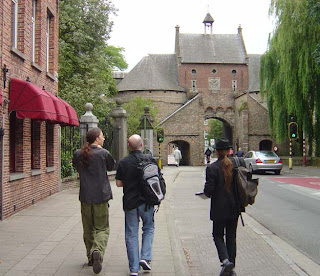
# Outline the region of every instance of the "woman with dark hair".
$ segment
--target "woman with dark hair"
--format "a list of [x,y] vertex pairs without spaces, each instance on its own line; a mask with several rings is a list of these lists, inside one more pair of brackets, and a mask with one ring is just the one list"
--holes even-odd
[[73,159],[73,165],[79,173],[80,183],[79,199],[81,203],[81,210],[83,229],[83,237],[86,248],[88,261],[88,265],[93,267],[93,271],[98,274],[102,268],[102,263],[109,235],[109,223],[108,202],[112,197],[112,193],[110,183],[106,172],[115,169],[115,161],[108,151],[102,148],[103,143],[105,139],[100,128],[91,128],[86,135],[86,141],[81,150],[77,150],[74,154]]
[[[238,218],[240,214],[239,204],[235,194],[235,187],[233,171],[233,162],[227,157],[229,153],[230,147],[229,140],[225,138],[220,138],[216,144],[216,153],[218,160],[207,167],[206,172],[206,180],[204,188],[204,192],[207,197],[211,198],[210,218],[213,222],[213,229],[212,233],[222,267],[220,274],[219,276],[236,275],[234,270],[236,255],[236,233],[238,221]],[[244,166],[244,161],[240,159],[241,166]],[[224,241],[224,233],[226,233],[226,237]]]

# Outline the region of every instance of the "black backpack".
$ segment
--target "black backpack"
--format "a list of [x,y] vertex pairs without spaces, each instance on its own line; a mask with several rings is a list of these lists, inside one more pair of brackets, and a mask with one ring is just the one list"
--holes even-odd
[[145,200],[147,205],[152,206],[156,205],[160,205],[160,202],[164,199],[166,192],[166,186],[165,181],[155,159],[154,159],[148,154],[143,154],[139,161],[137,167],[139,172],[140,182],[139,180],[141,193]]

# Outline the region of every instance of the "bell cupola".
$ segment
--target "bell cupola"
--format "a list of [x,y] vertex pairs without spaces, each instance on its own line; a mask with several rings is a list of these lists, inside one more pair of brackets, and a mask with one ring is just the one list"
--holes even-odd
[[209,12],[208,14],[207,12],[207,16],[206,14],[204,21],[203,19],[204,29],[204,33],[207,34],[207,29],[211,30],[210,31],[210,34],[212,34],[212,25],[214,21],[214,20]]

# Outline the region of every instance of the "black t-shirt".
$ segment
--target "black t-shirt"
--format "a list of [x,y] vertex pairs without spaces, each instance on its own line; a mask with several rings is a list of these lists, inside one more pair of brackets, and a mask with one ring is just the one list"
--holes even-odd
[[123,209],[126,211],[136,208],[146,202],[141,194],[139,187],[139,177],[137,168],[140,158],[142,158],[142,153],[139,149],[134,151],[131,151],[129,155],[120,160],[118,166],[116,174],[116,179],[123,181]]

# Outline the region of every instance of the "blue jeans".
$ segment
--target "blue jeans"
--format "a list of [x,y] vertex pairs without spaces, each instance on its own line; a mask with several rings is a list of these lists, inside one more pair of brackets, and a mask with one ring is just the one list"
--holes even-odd
[[125,238],[130,272],[139,272],[139,242],[138,236],[139,226],[139,217],[141,217],[143,223],[142,230],[142,238],[141,255],[141,259],[151,261],[152,257],[152,246],[154,234],[154,207],[152,206],[145,209],[147,205],[143,204],[138,207],[129,211],[125,211]]

